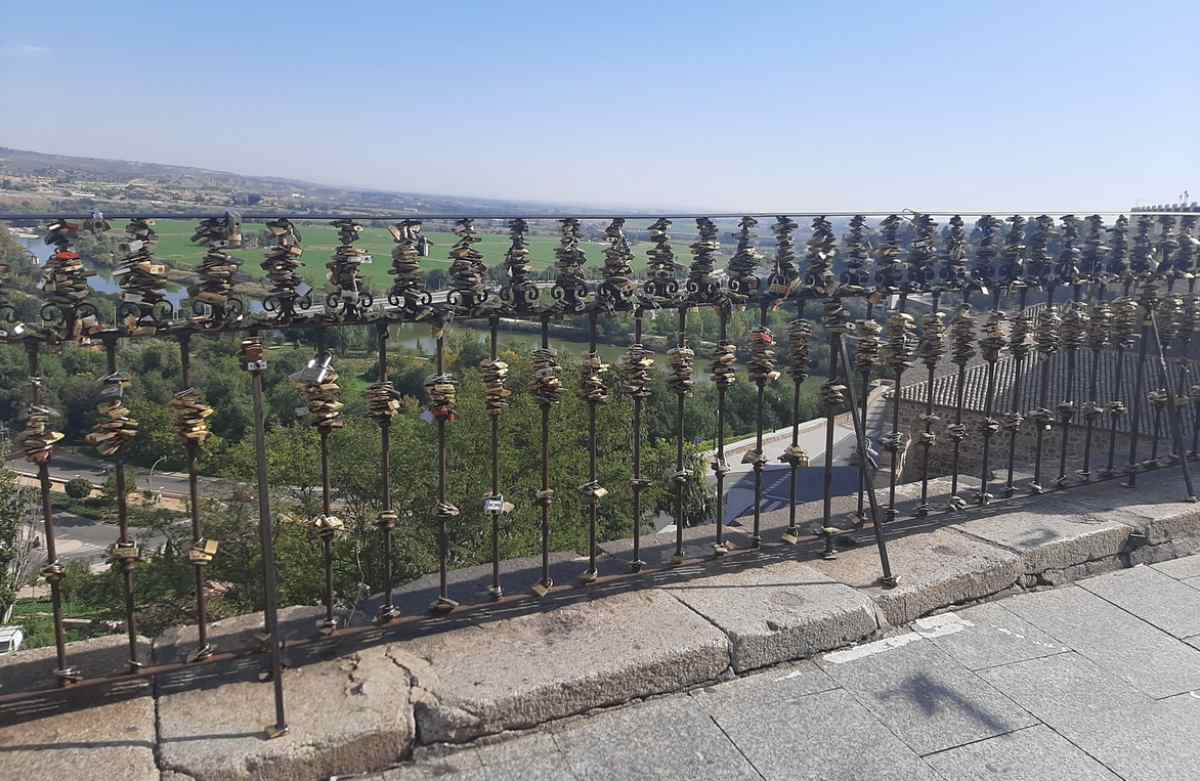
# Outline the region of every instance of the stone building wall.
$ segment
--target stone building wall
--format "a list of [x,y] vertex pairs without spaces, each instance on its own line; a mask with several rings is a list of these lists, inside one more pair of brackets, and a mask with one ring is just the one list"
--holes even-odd
[[[900,405],[900,430],[909,433],[908,453],[904,461],[903,478],[909,481],[921,479],[923,451],[918,439],[924,431],[924,423],[921,419],[925,404],[903,399]],[[930,453],[930,477],[951,473],[953,458],[953,443],[946,432],[946,425],[954,422],[955,408],[935,405],[934,413],[941,419],[933,425],[936,441]],[[960,473],[977,476],[982,464],[983,438],[978,429],[985,417],[982,412],[964,409],[962,421],[968,428],[968,436],[960,445]],[[1018,472],[1032,473],[1035,460],[1036,436],[1034,424],[1027,418],[1017,439],[1014,463]],[[1053,481],[1058,475],[1062,428],[1057,425],[1043,436],[1043,484]],[[1091,455],[1091,471],[1094,477],[1107,465],[1109,434],[1106,417],[1094,428]],[[1087,426],[1074,423],[1069,426],[1068,459],[1068,474],[1073,476],[1082,465]],[[990,467],[994,472],[1003,475],[1007,469],[1009,433],[1002,429],[992,437]],[[1131,436],[1119,431],[1116,438],[1116,466],[1127,463]],[[1159,444],[1160,458],[1171,451],[1171,443],[1168,422],[1164,414]],[[1138,460],[1149,458],[1153,442],[1151,436],[1144,434],[1139,437]],[[1184,436],[1185,448],[1190,447],[1190,432],[1185,428]],[[1142,429],[1152,429],[1153,420],[1142,420]],[[891,414],[889,402],[888,422],[890,431]]]

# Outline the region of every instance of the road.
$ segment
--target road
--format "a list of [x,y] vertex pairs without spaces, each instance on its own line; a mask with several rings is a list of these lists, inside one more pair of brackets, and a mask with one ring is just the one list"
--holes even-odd
[[[66,512],[55,512],[55,528],[56,548],[60,559],[92,562],[105,558],[107,548],[118,538],[118,527],[114,524],[107,524]],[[131,527],[129,531],[131,537],[146,550],[154,549],[165,541],[163,535],[144,528]]]
[[705,779],[871,781],[1196,781],[1200,772],[1200,598],[1200,555],[1159,564],[1115,571],[1059,588],[1024,594],[919,620],[883,639],[684,694],[673,695],[555,724],[514,739],[441,756],[432,754],[370,778],[378,781],[508,779]]
[[[83,477],[98,486],[106,480],[113,467],[112,463],[76,452],[64,449],[55,452],[50,464],[50,475],[52,480],[65,482],[74,478]],[[187,475],[156,470],[151,477],[150,470],[130,465],[126,470],[135,478],[138,490],[155,490],[169,496],[186,497],[189,489]],[[7,461],[8,468],[24,476],[37,478],[37,470],[20,456]],[[219,479],[200,476],[201,492],[211,492],[222,483]]]

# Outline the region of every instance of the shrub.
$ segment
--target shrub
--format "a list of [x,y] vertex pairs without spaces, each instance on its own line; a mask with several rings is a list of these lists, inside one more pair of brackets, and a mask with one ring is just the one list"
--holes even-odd
[[87,498],[90,494],[93,488],[92,482],[84,478],[75,478],[68,481],[65,486],[66,494],[73,499],[80,500]]

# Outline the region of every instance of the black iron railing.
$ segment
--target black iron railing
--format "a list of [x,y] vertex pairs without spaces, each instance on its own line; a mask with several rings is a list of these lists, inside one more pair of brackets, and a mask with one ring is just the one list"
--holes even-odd
[[[317,333],[318,356],[294,377],[321,436],[321,512],[314,523],[323,553],[325,615],[312,642],[361,638],[386,628],[468,614],[479,606],[459,606],[449,585],[450,526],[459,512],[448,486],[447,430],[457,416],[458,380],[446,371],[445,326],[453,320],[474,320],[488,327],[488,356],[481,366],[490,425],[490,481],[483,505],[491,519],[492,597],[499,604],[551,599],[565,592],[603,592],[605,585],[697,564],[685,551],[685,528],[713,522],[711,556],[778,557],[788,544],[815,543],[833,557],[839,535],[871,521],[885,587],[897,584],[887,556],[886,525],[898,519],[897,487],[913,433],[921,446],[919,517],[932,514],[930,455],[943,432],[953,444],[950,496],[942,510],[955,514],[992,501],[993,468],[1007,470],[1004,495],[1018,492],[1017,442],[1034,424],[1031,493],[1121,476],[1133,485],[1140,470],[1168,462],[1181,464],[1188,498],[1194,495],[1188,463],[1200,437],[1200,380],[1192,375],[1191,350],[1200,329],[1195,213],[1144,213],[1115,219],[1038,216],[1034,219],[980,215],[972,227],[956,214],[940,227],[933,214],[883,214],[873,232],[866,214],[849,215],[843,265],[830,215],[813,215],[802,258],[795,249],[796,215],[768,215],[775,253],[770,259],[757,249],[758,218],[737,216],[734,251],[725,270],[717,270],[722,215],[692,215],[697,233],[686,268],[674,254],[668,217],[651,222],[648,273],[637,277],[623,217],[607,221],[603,267],[586,269],[581,222],[596,216],[505,217],[509,239],[501,284],[493,284],[477,245],[479,216],[404,217],[391,225],[393,284],[384,297],[371,294],[359,271],[364,253],[354,247],[367,217],[330,216],[340,242],[328,266],[331,289],[318,297],[301,281],[301,231],[286,215],[256,215],[273,239],[262,264],[270,292],[254,307],[236,293],[241,217],[203,217],[192,240],[206,249],[186,317],[163,296],[167,269],[154,257],[155,229],[149,217],[131,219],[117,272],[122,291],[114,323],[101,323],[76,246],[82,235],[111,229],[105,217],[50,220],[40,322],[19,323],[13,306],[0,300],[6,342],[25,344],[29,360],[30,405],[20,445],[39,473],[47,563],[42,571],[52,594],[59,685],[82,687],[265,653],[276,695],[275,735],[285,731],[272,512],[267,481],[263,376],[270,336],[280,329],[311,329]],[[109,555],[123,576],[129,667],[106,678],[82,679],[65,644],[61,594],[64,568],[57,556],[48,467],[58,440],[40,363],[44,350],[87,341],[103,344],[108,370],[90,443],[115,462],[119,531]],[[139,549],[129,536],[124,491],[127,447],[138,429],[125,408],[116,355],[123,340],[174,339],[181,352],[181,388],[171,408],[188,467],[198,649],[185,663],[153,666],[139,656],[134,599]],[[248,649],[217,649],[207,638],[206,571],[219,546],[204,536],[196,458],[212,411],[191,383],[191,345],[196,338],[240,335],[241,364],[252,380],[267,642]],[[329,434],[343,424],[340,390],[325,335],[337,327],[371,326],[378,354],[377,380],[368,388],[368,410],[381,432],[379,540],[384,562],[384,596],[373,627],[339,627],[334,612],[331,542],[341,530],[329,488]],[[429,516],[437,531],[439,587],[429,615],[402,615],[394,605],[393,533],[399,521],[391,499],[389,430],[400,406],[387,372],[389,327],[414,322],[430,323],[436,337],[435,371],[424,386],[437,437],[437,501]],[[711,308],[719,319],[719,339],[709,371],[717,392],[714,470],[718,494],[724,492],[726,391],[736,378],[737,346],[729,338],[730,317],[740,307],[756,313],[747,370],[756,388],[755,445],[750,454],[755,500],[749,550],[731,550],[719,499],[715,518],[685,518],[683,496],[692,473],[685,469],[684,401],[696,382],[696,354],[687,337],[688,313]],[[499,357],[501,317],[526,318],[541,325],[531,392],[540,406],[540,577],[531,594],[505,593],[500,572],[499,522],[512,508],[498,474],[499,419],[509,404],[508,367]],[[575,317],[587,323],[588,349],[576,389],[588,408],[587,563],[575,583],[555,583],[551,577],[555,491],[550,479],[550,439],[565,378],[549,339],[551,320]],[[632,320],[633,342],[617,370],[632,405],[632,448],[606,457],[632,459],[633,547],[625,575],[600,575],[596,510],[608,493],[598,480],[597,409],[608,401],[612,381],[597,352],[599,324],[610,317]],[[667,376],[677,409],[673,490],[676,537],[671,563],[656,568],[641,561],[642,494],[651,484],[642,471],[643,402],[649,397],[654,354],[642,344],[644,318],[664,310],[677,320]],[[764,388],[781,378],[768,312],[791,307],[786,368],[794,390],[791,444],[780,459],[791,470],[789,521],[780,544],[763,541]],[[798,438],[800,386],[808,376],[816,307],[830,350],[830,367],[820,395],[827,426],[821,518],[797,519],[796,473],[810,464]],[[849,412],[859,455],[858,510],[840,526],[831,507],[835,418]],[[875,378],[892,381],[891,420],[880,442],[889,456],[886,506],[877,499],[874,450],[867,431],[868,395]],[[428,251],[423,222],[453,220],[449,291],[428,290],[421,264]],[[554,284],[535,283],[529,250],[530,219],[558,221]],[[903,430],[900,390],[912,373],[926,378],[919,426]],[[966,425],[968,365],[981,359],[986,368],[977,431]],[[980,490],[966,497],[960,485],[960,449],[978,437]],[[942,368],[955,381],[952,421],[935,415],[934,380]],[[1097,395],[1100,352],[1118,355],[1113,398]],[[1047,434],[1059,428],[1058,470],[1052,484],[1045,483]],[[1086,423],[1079,469],[1073,473],[1071,442],[1081,418]],[[1137,347],[1133,387],[1126,395],[1122,356]],[[1051,397],[1050,371],[1066,357],[1060,397]],[[1021,396],[1022,374],[1040,371],[1036,397]],[[1089,377],[1076,384],[1079,351],[1092,350]],[[1147,396],[1155,413],[1147,431],[1140,397]],[[1118,427],[1130,445],[1126,459],[1118,451]],[[1106,456],[1100,453],[1105,416],[1110,424]],[[1138,460],[1142,439],[1152,448],[1149,460]],[[1059,288],[1071,291],[1066,305],[1055,303]],[[1165,428],[1169,441],[1160,460],[1159,439]],[[0,694],[0,703],[32,695]],[[1015,377],[1009,390],[1000,387],[1000,377]],[[851,305],[866,315],[853,323]]]

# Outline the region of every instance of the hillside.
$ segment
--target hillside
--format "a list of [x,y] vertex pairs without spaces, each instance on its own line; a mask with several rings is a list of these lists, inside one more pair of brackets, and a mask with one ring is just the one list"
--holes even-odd
[[94,209],[133,211],[151,209],[175,211],[211,211],[216,207],[225,207],[286,210],[294,214],[352,210],[363,213],[403,213],[556,212],[565,211],[563,206],[508,201],[337,187],[278,177],[259,177],[186,166],[50,154],[0,147],[0,211],[11,213],[45,211],[79,212]]

